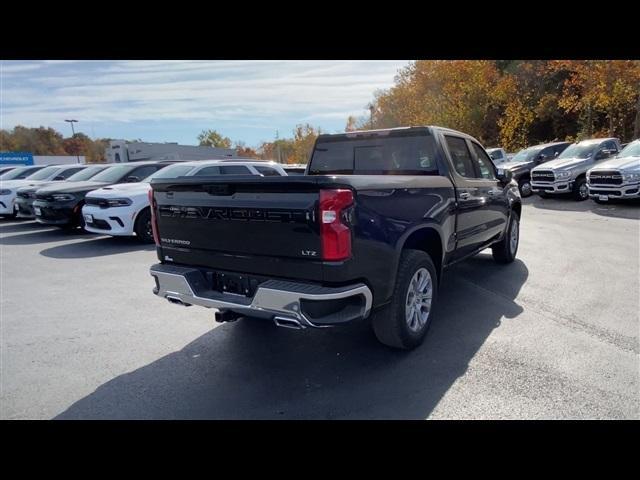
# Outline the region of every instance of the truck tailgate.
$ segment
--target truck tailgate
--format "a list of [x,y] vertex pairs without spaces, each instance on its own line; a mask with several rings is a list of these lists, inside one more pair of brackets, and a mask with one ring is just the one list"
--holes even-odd
[[252,256],[287,258],[305,261],[319,260],[321,244],[317,214],[319,188],[314,178],[303,182],[285,178],[227,177],[198,177],[152,183],[156,206],[158,230],[162,248],[179,252],[183,262],[197,264],[210,257],[214,265],[203,265],[219,267],[220,263],[214,259],[223,256]]

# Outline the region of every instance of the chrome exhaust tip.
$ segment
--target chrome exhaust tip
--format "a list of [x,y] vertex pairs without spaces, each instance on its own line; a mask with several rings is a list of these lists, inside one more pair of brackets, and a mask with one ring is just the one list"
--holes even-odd
[[191,304],[183,302],[180,298],[168,295],[165,297],[170,303],[180,305],[186,307],[191,306]]
[[274,319],[274,323],[279,327],[286,328],[295,329],[299,330],[305,328],[299,321],[291,318],[277,317],[277,315]]

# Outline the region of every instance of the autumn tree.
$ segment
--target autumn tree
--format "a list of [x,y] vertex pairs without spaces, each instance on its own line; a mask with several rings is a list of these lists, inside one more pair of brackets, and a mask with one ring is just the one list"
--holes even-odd
[[297,125],[294,130],[293,145],[293,151],[291,156],[287,158],[287,163],[307,163],[313,149],[313,147],[318,136],[322,133],[320,128],[315,128],[307,123],[303,125]]
[[496,141],[497,131],[488,136],[487,119],[496,116],[492,111],[495,104],[494,92],[499,79],[499,73],[493,61],[435,61],[428,61],[417,61],[402,69],[395,78],[395,85],[388,90],[376,92],[373,104],[373,127],[378,128],[413,125],[439,125],[464,131],[486,142]]
[[239,157],[244,158],[252,158],[259,159],[260,157],[259,153],[251,147],[247,147],[245,142],[241,141],[236,141],[234,147],[236,150]]
[[215,130],[211,129],[204,130],[198,135],[199,145],[202,146],[207,146],[219,148],[231,148],[232,142],[229,138],[224,136]]
[[349,116],[347,119],[347,123],[345,127],[345,132],[349,132],[354,131],[358,129],[357,125],[358,119],[354,116]]
[[[636,123],[638,98],[640,94],[640,62],[629,60],[576,60],[572,61],[552,61],[554,69],[568,72],[567,78],[563,84],[562,96],[559,101],[559,106],[566,112],[574,112],[579,115],[580,133],[583,137],[598,135],[628,138],[631,134],[631,124]],[[639,127],[634,125],[634,131]]]

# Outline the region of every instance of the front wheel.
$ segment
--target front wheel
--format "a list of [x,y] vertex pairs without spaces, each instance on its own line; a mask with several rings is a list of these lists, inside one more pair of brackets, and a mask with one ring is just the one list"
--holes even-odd
[[491,247],[494,260],[498,263],[510,263],[514,261],[517,253],[519,242],[519,217],[516,212],[512,212],[509,222],[509,225],[503,239],[499,242]]
[[436,303],[438,283],[436,269],[430,256],[425,252],[418,250],[404,250],[401,256],[394,290],[390,304],[373,315],[372,324],[375,335],[380,342],[390,347],[407,350],[415,348],[421,344],[432,322],[432,310]]
[[532,191],[532,187],[529,179],[524,179],[519,181],[519,190],[522,198],[525,198],[531,196],[533,192]]
[[583,201],[589,199],[589,191],[585,177],[581,179],[577,180],[574,186],[574,198],[579,201]]
[[135,226],[134,230],[139,241],[143,243],[154,243],[153,233],[152,229],[151,216],[150,209],[144,209],[138,216],[136,220]]

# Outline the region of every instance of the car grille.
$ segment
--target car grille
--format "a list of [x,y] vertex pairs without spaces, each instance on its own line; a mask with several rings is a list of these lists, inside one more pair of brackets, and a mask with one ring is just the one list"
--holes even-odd
[[52,195],[44,194],[36,194],[35,197],[36,199],[41,200],[49,201],[53,201],[53,197]]
[[35,193],[33,192],[18,192],[17,195],[18,197],[26,199],[33,198],[35,197]]
[[90,205],[97,206],[101,208],[108,208],[109,206],[108,201],[105,199],[90,197],[86,197],[85,200],[85,204]]
[[599,195],[618,196],[622,196],[622,192],[618,191],[598,190],[590,189],[590,194],[595,195]]
[[544,171],[540,170],[542,171],[534,171],[531,173],[532,181],[548,182],[552,182],[555,180],[555,176],[553,172],[551,171]]
[[622,185],[623,178],[619,171],[611,171],[595,171],[590,173],[589,183],[593,185]]

